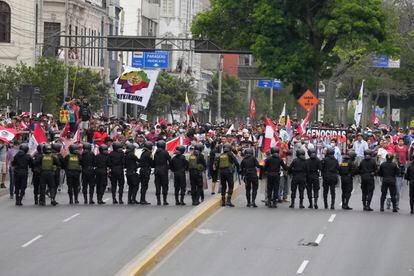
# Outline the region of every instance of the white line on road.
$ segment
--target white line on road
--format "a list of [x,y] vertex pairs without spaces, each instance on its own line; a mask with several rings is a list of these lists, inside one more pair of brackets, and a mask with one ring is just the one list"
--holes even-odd
[[309,260],[304,260],[300,266],[297,271],[297,274],[302,274],[304,271],[309,262]]
[[106,202],[111,198],[106,198],[102,201]]
[[322,240],[324,236],[324,234],[319,234],[315,241],[315,243],[320,244],[320,243]]
[[23,249],[24,248],[35,242],[37,240],[43,237],[41,236],[43,235],[39,235],[37,236],[31,240],[22,245]]
[[333,222],[336,216],[336,214],[332,214],[329,219],[328,222]]
[[63,220],[63,223],[65,223],[73,219],[78,216],[79,216],[79,213],[77,213]]

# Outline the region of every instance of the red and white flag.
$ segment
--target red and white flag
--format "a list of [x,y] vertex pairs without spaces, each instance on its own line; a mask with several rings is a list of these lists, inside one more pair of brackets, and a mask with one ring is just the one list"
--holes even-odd
[[380,125],[381,123],[380,119],[374,114],[372,116],[372,120],[373,124]]
[[27,124],[23,121],[21,121],[19,125],[19,129],[23,130],[27,130],[28,128]]
[[271,149],[272,147],[276,146],[279,140],[279,136],[278,138],[276,127],[272,121],[268,118],[266,118],[265,123],[266,124],[265,135],[263,146],[263,152],[265,153]]
[[178,146],[184,145],[183,144],[182,137],[180,136],[177,137],[171,140],[166,143],[166,150],[170,153],[176,152],[175,151]]
[[80,129],[78,128],[74,135],[72,139],[72,142],[73,144],[81,142],[80,141]]
[[47,142],[47,138],[40,124],[38,123],[37,123],[32,134],[29,139],[29,153],[32,154],[35,150],[36,152],[37,145],[42,144],[40,143],[45,143]]
[[4,142],[8,143],[13,140],[17,133],[17,131],[15,129],[7,128],[0,126],[0,140],[4,141]]
[[60,138],[64,138],[68,135],[67,134],[70,130],[70,128],[69,123],[66,123],[66,124],[60,135]]
[[255,116],[255,102],[253,97],[252,96],[251,103],[250,118],[253,120]]
[[298,128],[297,132],[298,131],[301,135],[302,134],[306,132],[306,128],[309,122],[310,116],[312,112],[312,110],[309,110],[306,117],[305,118]]

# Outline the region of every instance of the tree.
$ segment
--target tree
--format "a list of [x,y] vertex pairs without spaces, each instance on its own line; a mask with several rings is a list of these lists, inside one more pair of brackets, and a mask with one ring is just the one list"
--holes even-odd
[[[351,53],[351,49],[355,49],[358,56],[373,52],[392,54],[397,50],[392,43],[391,30],[387,29],[386,14],[382,6],[381,0],[301,0],[295,1],[277,0],[273,1],[263,0],[211,0],[211,9],[199,14],[195,19],[192,26],[192,32],[195,37],[201,36],[219,43],[228,48],[248,48],[252,49],[263,73],[269,76],[281,78],[286,82],[292,83],[294,96],[298,97],[308,88],[314,88],[319,80],[327,78],[332,75],[332,71],[344,58],[338,48]],[[347,56],[348,60],[353,60],[353,56]]]
[[[246,99],[246,92],[241,89],[238,81],[235,77],[228,75],[224,75],[222,83],[222,92],[221,96],[222,106],[222,117],[226,120],[234,119],[236,118],[243,119],[243,115],[246,114],[245,105],[243,101]],[[216,73],[213,77],[207,88],[209,93],[208,100],[210,103],[210,107],[212,111],[212,117],[217,117],[217,110],[218,88],[218,74]]]
[[185,101],[185,95],[187,94],[190,100],[193,100],[195,93],[194,83],[192,79],[188,79],[180,78],[176,76],[172,75],[165,71],[161,71],[158,77],[157,82],[155,87],[151,98],[148,103],[147,110],[148,114],[153,116],[170,113],[171,115],[175,112],[184,111]]

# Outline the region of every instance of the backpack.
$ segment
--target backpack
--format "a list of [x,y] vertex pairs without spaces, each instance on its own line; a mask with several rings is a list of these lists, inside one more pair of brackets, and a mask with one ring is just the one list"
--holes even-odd
[[89,116],[89,111],[88,107],[84,106],[81,106],[80,110],[80,114],[82,118],[88,118]]

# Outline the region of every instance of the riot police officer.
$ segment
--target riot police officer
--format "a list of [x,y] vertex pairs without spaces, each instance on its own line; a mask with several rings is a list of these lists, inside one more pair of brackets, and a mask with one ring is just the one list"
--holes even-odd
[[372,153],[371,150],[364,150],[364,159],[360,163],[358,168],[358,172],[361,177],[361,184],[362,194],[363,210],[366,211],[374,211],[370,206],[373,194],[375,187],[375,181],[374,177],[377,172],[377,166],[375,161],[372,157]]
[[66,175],[68,190],[69,200],[69,204],[79,204],[78,197],[80,182],[81,167],[80,162],[80,158],[78,152],[78,147],[75,143],[69,146],[69,154],[65,156],[64,167],[66,171]]
[[111,189],[113,204],[118,204],[116,197],[117,188],[118,186],[119,200],[119,204],[123,204],[122,197],[123,197],[124,179],[124,158],[123,145],[117,141],[112,144],[113,150],[109,155],[110,181],[111,179]]
[[[321,169],[321,167],[322,169],[321,162],[317,156],[317,153],[315,149],[309,149],[308,151],[309,159],[307,159],[308,175],[307,173],[306,187],[309,204],[308,208],[313,208],[318,209],[318,201],[320,186],[319,178]],[[315,202],[312,202],[312,198],[313,200]]]
[[[222,199],[221,206],[225,206],[234,207],[231,201],[234,185],[234,181],[233,177],[234,165],[239,172],[240,168],[237,160],[231,151],[231,144],[223,144],[223,153],[219,155],[216,161],[219,169],[221,189],[221,193]],[[226,199],[226,191],[227,193],[227,202]]]
[[137,156],[135,154],[135,146],[132,144],[128,144],[126,148],[125,163],[127,182],[128,188],[129,186],[128,193],[128,204],[138,204],[138,200],[137,202],[136,197],[139,187],[139,177],[137,171],[137,170],[139,166],[139,160]]
[[[64,162],[64,158],[62,154],[61,155],[62,144],[60,143],[53,143],[52,146],[52,154],[54,154],[58,159],[60,164],[62,165]],[[61,182],[60,178],[61,166],[57,166],[59,167],[56,167],[55,176],[55,183],[56,187],[60,192],[60,186]]]
[[404,178],[410,183],[408,183],[409,187],[409,191],[410,209],[410,213],[413,214],[414,214],[414,161],[412,161],[409,165],[407,169],[407,171]]
[[153,143],[149,141],[146,141],[143,146],[143,150],[140,157],[139,162],[140,171],[139,176],[139,180],[141,184],[140,197],[140,202],[138,202],[142,205],[149,205],[150,203],[146,201],[146,193],[148,189],[148,185],[150,178],[152,164],[153,160],[152,161],[151,155],[153,148]]
[[334,148],[328,148],[326,152],[326,156],[322,161],[322,169],[321,169],[323,180],[323,190],[324,206],[326,210],[328,207],[328,194],[330,191],[331,197],[331,205],[330,209],[335,209],[335,199],[336,195],[335,191],[338,180],[339,164],[337,160],[334,156]]
[[269,208],[277,208],[277,202],[279,194],[280,174],[281,168],[288,171],[288,168],[280,157],[279,154],[279,148],[273,147],[271,150],[271,156],[265,160],[264,172],[267,177],[267,190],[268,200],[267,198]]
[[342,209],[347,210],[352,210],[352,209],[349,205],[349,199],[350,199],[353,188],[353,178],[355,171],[355,166],[353,161],[352,160],[350,155],[344,155],[342,159],[342,161],[339,165],[339,174],[341,178],[342,201]]
[[32,167],[32,173],[33,171],[32,179],[34,195],[34,199],[35,205],[38,205],[39,201],[40,185],[41,162],[43,153],[42,152],[42,144],[38,144],[37,147],[36,151],[33,156]]
[[400,171],[399,167],[393,161],[393,154],[386,154],[386,162],[381,163],[379,170],[379,176],[382,177],[381,195],[380,204],[380,211],[384,213],[384,205],[386,197],[388,190],[389,190],[393,207],[393,212],[398,212],[396,201],[396,177],[399,175]]
[[288,208],[295,208],[295,203],[296,193],[299,188],[299,197],[300,201],[299,206],[302,210],[304,208],[303,203],[305,186],[306,186],[307,166],[305,155],[305,151],[302,149],[298,149],[296,152],[296,158],[294,159],[289,167],[289,172],[292,176],[291,191],[291,204]]
[[40,187],[40,196],[39,205],[44,206],[46,205],[45,199],[46,187],[47,185],[49,192],[52,206],[56,206],[58,204],[55,199],[56,193],[55,179],[55,175],[56,167],[60,166],[58,158],[52,154],[52,149],[50,144],[45,144],[43,148],[43,155],[41,161]]
[[80,160],[82,171],[82,191],[84,199],[84,204],[88,204],[88,187],[89,189],[89,204],[96,204],[93,200],[94,191],[95,185],[95,155],[92,151],[91,143],[83,143],[83,151]]
[[178,146],[176,150],[175,155],[171,160],[170,167],[171,170],[174,174],[174,181],[175,197],[176,205],[183,205],[181,206],[187,205],[184,203],[184,199],[186,188],[186,178],[185,171],[188,170],[189,164],[184,155],[185,150],[185,146]]
[[202,197],[203,189],[203,177],[202,173],[206,168],[206,162],[202,153],[204,149],[204,145],[200,143],[196,144],[193,152],[189,158],[189,169],[191,189],[192,200],[192,204],[195,206],[200,204],[200,198]]
[[22,200],[25,194],[25,190],[27,186],[28,170],[32,165],[32,159],[28,153],[29,148],[27,144],[22,144],[19,149],[12,162],[14,177],[14,181],[16,200],[16,206],[22,206]]
[[245,156],[240,165],[241,173],[244,179],[246,186],[246,191],[247,207],[252,207],[256,208],[257,206],[255,202],[257,194],[258,187],[258,183],[257,168],[261,168],[257,160],[254,156],[254,150],[251,148],[247,148],[244,152]]
[[166,144],[164,140],[158,140],[157,143],[157,149],[154,155],[153,163],[155,179],[156,194],[157,200],[157,205],[161,205],[161,200],[160,196],[162,191],[163,199],[163,205],[169,205],[167,201],[168,190],[169,186],[168,172],[170,165],[171,158],[168,152],[165,150]]
[[105,192],[107,185],[107,180],[108,174],[107,174],[109,159],[108,153],[108,149],[107,145],[103,144],[99,146],[99,154],[96,156],[95,161],[96,168],[95,172],[96,178],[95,177],[96,184],[97,200],[98,204],[106,204],[103,200],[103,196]]

